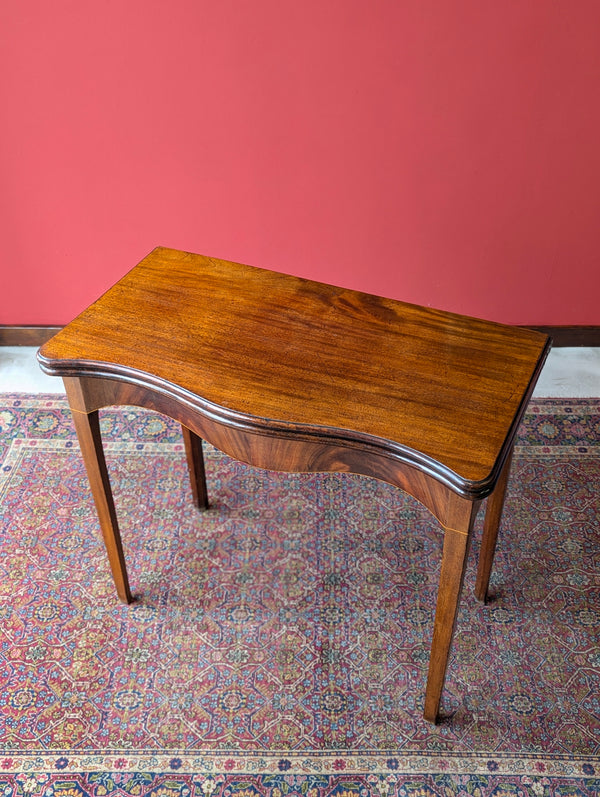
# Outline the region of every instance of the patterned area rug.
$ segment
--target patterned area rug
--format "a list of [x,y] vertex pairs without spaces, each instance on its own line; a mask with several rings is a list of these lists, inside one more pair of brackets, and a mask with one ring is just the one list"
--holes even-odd
[[192,505],[179,426],[157,414],[125,407],[101,412],[104,440],[136,603],[128,608],[117,601],[66,400],[58,396],[0,395],[0,794],[252,795],[363,796],[596,794],[600,793],[600,403],[595,400],[538,399],[531,404],[519,436],[491,586],[493,601],[485,608],[473,598],[474,571],[483,511],[478,520],[442,706],[445,719],[435,728],[421,718],[441,549],[442,532],[423,506],[389,485],[361,477],[330,474],[279,474],[250,468],[206,447],[210,510],[199,513]]

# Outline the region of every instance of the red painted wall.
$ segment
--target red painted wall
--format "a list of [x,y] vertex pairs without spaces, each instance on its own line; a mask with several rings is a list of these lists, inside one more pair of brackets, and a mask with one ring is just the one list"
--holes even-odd
[[4,0],[0,28],[0,234],[0,324],[57,324],[66,322],[157,244],[201,252],[509,323],[600,325],[600,1],[583,0],[567,3],[540,0],[206,0]]

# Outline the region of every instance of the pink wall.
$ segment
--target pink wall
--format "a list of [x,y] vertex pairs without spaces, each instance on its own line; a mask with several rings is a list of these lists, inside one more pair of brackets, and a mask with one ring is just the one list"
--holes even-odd
[[47,324],[66,322],[158,243],[294,273],[407,300],[511,323],[600,325],[600,1],[567,3],[532,0],[139,0],[5,0],[0,27],[0,233],[0,324]]

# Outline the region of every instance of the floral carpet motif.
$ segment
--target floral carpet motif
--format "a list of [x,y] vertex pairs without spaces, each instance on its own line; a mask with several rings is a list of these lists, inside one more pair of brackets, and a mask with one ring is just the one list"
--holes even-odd
[[116,407],[101,412],[103,434],[135,602],[129,607],[119,604],[110,576],[98,525],[68,408],[62,396],[0,395],[0,794],[255,795],[397,795],[508,794],[600,794],[600,414],[597,400],[534,399],[520,429],[487,606],[477,603],[472,593],[483,511],[478,519],[442,703],[443,721],[435,728],[421,719],[443,533],[425,508],[395,488],[372,479],[338,474],[285,474],[256,470],[205,446],[210,509],[200,513],[192,504],[179,425],[152,412]]

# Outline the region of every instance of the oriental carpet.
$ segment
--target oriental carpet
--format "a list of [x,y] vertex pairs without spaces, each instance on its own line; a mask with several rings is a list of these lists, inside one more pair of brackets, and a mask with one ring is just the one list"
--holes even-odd
[[116,597],[66,399],[57,395],[0,394],[0,795],[146,795],[376,797],[600,794],[600,402],[593,399],[533,399],[520,429],[487,606],[476,603],[472,592],[483,510],[478,519],[442,703],[443,721],[435,728],[421,718],[441,551],[442,531],[423,506],[390,485],[362,477],[336,474],[282,474],[253,469],[205,446],[210,509],[199,513],[192,504],[179,425],[154,413],[128,407],[101,410],[102,428],[135,602],[127,608]]

